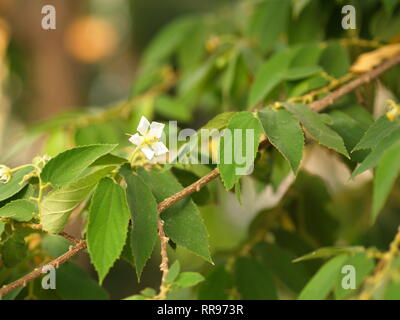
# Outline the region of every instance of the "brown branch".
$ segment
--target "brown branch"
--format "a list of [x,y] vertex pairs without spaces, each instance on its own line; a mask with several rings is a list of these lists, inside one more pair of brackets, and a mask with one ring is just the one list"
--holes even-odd
[[[217,178],[220,174],[218,169],[214,169],[208,174],[192,184],[181,191],[159,203],[158,208],[159,214],[179,201],[195,192],[197,192],[203,187],[211,181]],[[158,223],[158,230],[161,243],[161,260],[160,269],[162,272],[162,277],[159,294],[157,295],[155,299],[163,300],[168,292],[169,288],[165,281],[167,275],[169,271],[167,250],[169,238],[165,234],[164,227],[164,223],[159,216]]]
[[[158,206],[158,212],[160,213],[179,201],[193,193],[200,190],[202,187],[219,176],[218,168],[210,172],[210,173],[176,194],[162,201]],[[165,294],[165,289],[163,286],[167,274],[169,269],[168,264],[167,247],[169,239],[166,237],[163,226],[163,221],[159,218],[158,225],[158,230],[161,241],[161,251],[162,261],[160,267],[163,273],[162,278],[162,288],[160,292],[160,297]],[[47,264],[48,265],[53,265],[57,266],[70,259],[81,251],[86,249],[86,241],[82,240],[80,241],[63,232],[59,234],[74,242],[79,241],[75,246],[73,246],[69,252]],[[0,288],[0,297],[1,297],[18,287],[22,286],[40,276],[42,268],[35,270],[27,275],[11,283]],[[28,225],[37,230],[41,230],[41,225]],[[64,260],[67,254],[68,259]]]
[[164,229],[164,221],[159,216],[158,223],[158,228],[161,245],[161,260],[160,269],[162,272],[162,277],[161,281],[159,294],[155,297],[155,299],[162,300],[164,300],[169,290],[168,286],[167,286],[165,281],[167,275],[169,271],[169,260],[167,251],[169,239],[166,235]]
[[57,234],[63,237],[69,241],[75,244],[77,244],[82,240],[77,239],[74,237],[64,232],[60,232],[62,233]]
[[214,169],[214,170],[191,185],[185,188],[181,191],[159,203],[158,208],[159,212],[161,212],[173,205],[182,199],[194,193],[194,192],[198,192],[202,187],[218,177],[219,177],[220,173],[219,173],[218,169]]
[[[63,237],[69,241],[75,244],[79,243],[82,240],[77,239],[74,237],[65,232],[60,232],[62,233],[58,233],[58,235]],[[29,228],[34,230],[43,231],[42,225],[38,224],[28,223],[23,223],[22,226],[25,227]]]
[[309,105],[312,109],[318,112],[322,111],[324,109],[333,103],[334,101],[352,91],[364,84],[369,83],[372,79],[376,78],[384,72],[400,63],[400,54],[399,54],[387,60],[377,67],[361,75],[357,78],[344,85],[327,96],[326,97],[314,102]]
[[[397,55],[387,60],[371,71],[367,72],[331,93],[323,99],[314,102],[309,105],[315,111],[319,112],[326,108],[339,98],[377,77],[387,70],[395,66],[400,63],[400,55]],[[199,191],[202,187],[218,177],[220,174],[217,168],[191,185],[174,195],[161,202],[158,206],[158,211],[160,213],[179,201],[195,192]],[[15,281],[8,285],[4,286],[0,289],[0,297],[1,297],[18,287],[22,286],[28,282],[33,280],[41,275],[41,268],[32,272],[20,279]],[[86,248],[86,243],[83,239],[82,241],[70,248],[70,251],[49,263],[48,265],[57,266],[67,261]],[[161,237],[167,239],[164,232],[162,224],[159,221],[158,229]],[[162,263],[168,263],[168,258],[163,257]],[[166,252],[165,244],[164,242],[163,254]],[[163,279],[166,275],[165,269],[163,272]],[[264,141],[260,144],[265,145]]]
[[53,266],[51,267],[58,268],[62,264],[70,260],[74,256],[78,253],[86,248],[86,241],[82,240],[75,245],[70,247],[69,251],[45,265],[41,267],[36,269],[30,273],[19,279],[7,285],[3,286],[0,290],[0,297],[2,297],[13,290],[19,287],[24,286],[31,281],[37,278],[42,275],[42,271],[44,267],[49,266]]

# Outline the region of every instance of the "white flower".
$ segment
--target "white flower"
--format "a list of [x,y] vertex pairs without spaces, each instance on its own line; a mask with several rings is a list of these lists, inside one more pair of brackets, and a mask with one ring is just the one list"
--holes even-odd
[[135,133],[129,140],[130,142],[139,147],[149,161],[155,156],[159,156],[168,152],[168,148],[159,140],[161,138],[163,131],[165,125],[161,123],[155,122],[150,123],[143,115],[136,130],[141,134]]
[[9,182],[11,178],[11,173],[9,168],[5,166],[0,166],[0,182],[1,184],[5,184]]

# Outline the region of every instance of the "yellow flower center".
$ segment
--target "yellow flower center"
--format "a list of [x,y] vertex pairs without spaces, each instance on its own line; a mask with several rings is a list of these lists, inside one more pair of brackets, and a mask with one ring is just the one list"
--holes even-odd
[[154,136],[144,136],[144,139],[142,145],[145,146],[149,146],[153,144],[158,141],[158,140],[159,139]]

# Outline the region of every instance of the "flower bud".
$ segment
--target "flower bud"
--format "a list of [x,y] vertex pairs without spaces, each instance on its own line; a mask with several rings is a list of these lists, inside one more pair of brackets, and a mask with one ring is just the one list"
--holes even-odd
[[44,167],[51,158],[47,155],[42,155],[44,156],[38,156],[33,159],[33,164],[41,169]]
[[9,182],[11,178],[12,174],[10,169],[6,166],[2,165],[0,165],[0,184],[5,184]]
[[389,111],[386,113],[386,117],[392,122],[396,120],[396,119],[400,114],[400,106],[395,103],[394,101],[390,100],[389,101],[389,108],[388,106]]

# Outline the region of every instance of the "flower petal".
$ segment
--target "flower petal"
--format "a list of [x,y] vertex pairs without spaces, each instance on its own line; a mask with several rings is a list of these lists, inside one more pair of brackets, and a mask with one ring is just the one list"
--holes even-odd
[[142,148],[141,149],[141,150],[144,154],[148,160],[152,160],[153,156],[154,158],[155,153],[152,149],[146,146]]
[[158,139],[162,136],[163,130],[165,126],[164,124],[156,122],[152,122],[150,126],[149,135],[149,136],[158,138]]
[[132,137],[128,140],[132,143],[137,146],[141,145],[143,143],[144,139],[143,137],[136,133],[132,136],[130,136]]
[[146,117],[142,116],[138,125],[137,130],[137,131],[143,135],[145,135],[150,127],[150,123],[147,119]]
[[152,144],[151,147],[154,151],[156,156],[159,156],[164,154],[168,152],[169,151],[167,147],[161,142],[156,142]]

